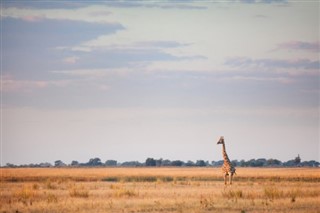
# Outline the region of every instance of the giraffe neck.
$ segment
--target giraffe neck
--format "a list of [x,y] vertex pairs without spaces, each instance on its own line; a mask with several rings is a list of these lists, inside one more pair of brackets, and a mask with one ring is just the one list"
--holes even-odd
[[222,153],[224,160],[224,162],[230,162],[230,161],[226,152],[225,144],[223,142],[222,146],[223,144],[222,149]]

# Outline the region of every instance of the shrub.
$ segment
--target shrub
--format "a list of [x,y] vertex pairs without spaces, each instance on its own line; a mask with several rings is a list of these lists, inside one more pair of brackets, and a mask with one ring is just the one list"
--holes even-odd
[[119,178],[117,177],[105,177],[107,178],[103,178],[102,181],[113,182],[119,182]]

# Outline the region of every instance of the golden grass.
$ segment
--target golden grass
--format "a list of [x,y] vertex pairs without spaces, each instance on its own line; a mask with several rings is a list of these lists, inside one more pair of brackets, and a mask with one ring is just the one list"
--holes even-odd
[[156,213],[165,212],[193,212],[197,213],[220,212],[320,212],[319,200],[320,196],[320,173],[318,168],[295,168],[291,169],[285,168],[237,168],[237,173],[232,186],[224,186],[221,168],[47,168],[43,169],[29,168],[13,169],[1,168],[1,183],[0,212],[115,212],[152,212]]

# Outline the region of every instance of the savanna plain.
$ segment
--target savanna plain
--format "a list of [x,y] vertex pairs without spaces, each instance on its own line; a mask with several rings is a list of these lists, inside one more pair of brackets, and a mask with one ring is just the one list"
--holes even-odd
[[165,212],[174,213],[187,212],[196,213],[219,212],[236,212],[240,213],[251,212],[320,212],[320,168],[238,168],[232,185],[225,186],[220,168],[164,168],[159,168],[1,168],[1,188],[0,213],[19,212],[98,212],[127,213],[150,212],[154,213]]

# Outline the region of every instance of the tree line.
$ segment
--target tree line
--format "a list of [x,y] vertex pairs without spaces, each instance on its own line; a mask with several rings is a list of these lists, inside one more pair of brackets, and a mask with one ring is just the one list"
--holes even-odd
[[[55,167],[219,167],[223,165],[223,160],[215,161],[210,161],[212,162],[202,160],[192,161],[171,160],[165,159],[159,158],[161,159],[147,158],[145,162],[133,161],[119,162],[115,160],[107,160],[102,163],[101,159],[96,157],[97,158],[91,158],[88,162],[84,163],[80,163],[74,160],[69,165],[60,160],[55,160],[54,164],[48,163],[31,164],[19,165],[15,165],[8,162],[5,167],[15,168],[16,167],[38,167],[42,168]],[[234,160],[230,162],[237,167],[319,167],[320,163],[314,160],[308,161],[301,161],[299,154],[297,157],[291,160],[285,162],[275,159],[267,159],[263,158],[247,160]]]

